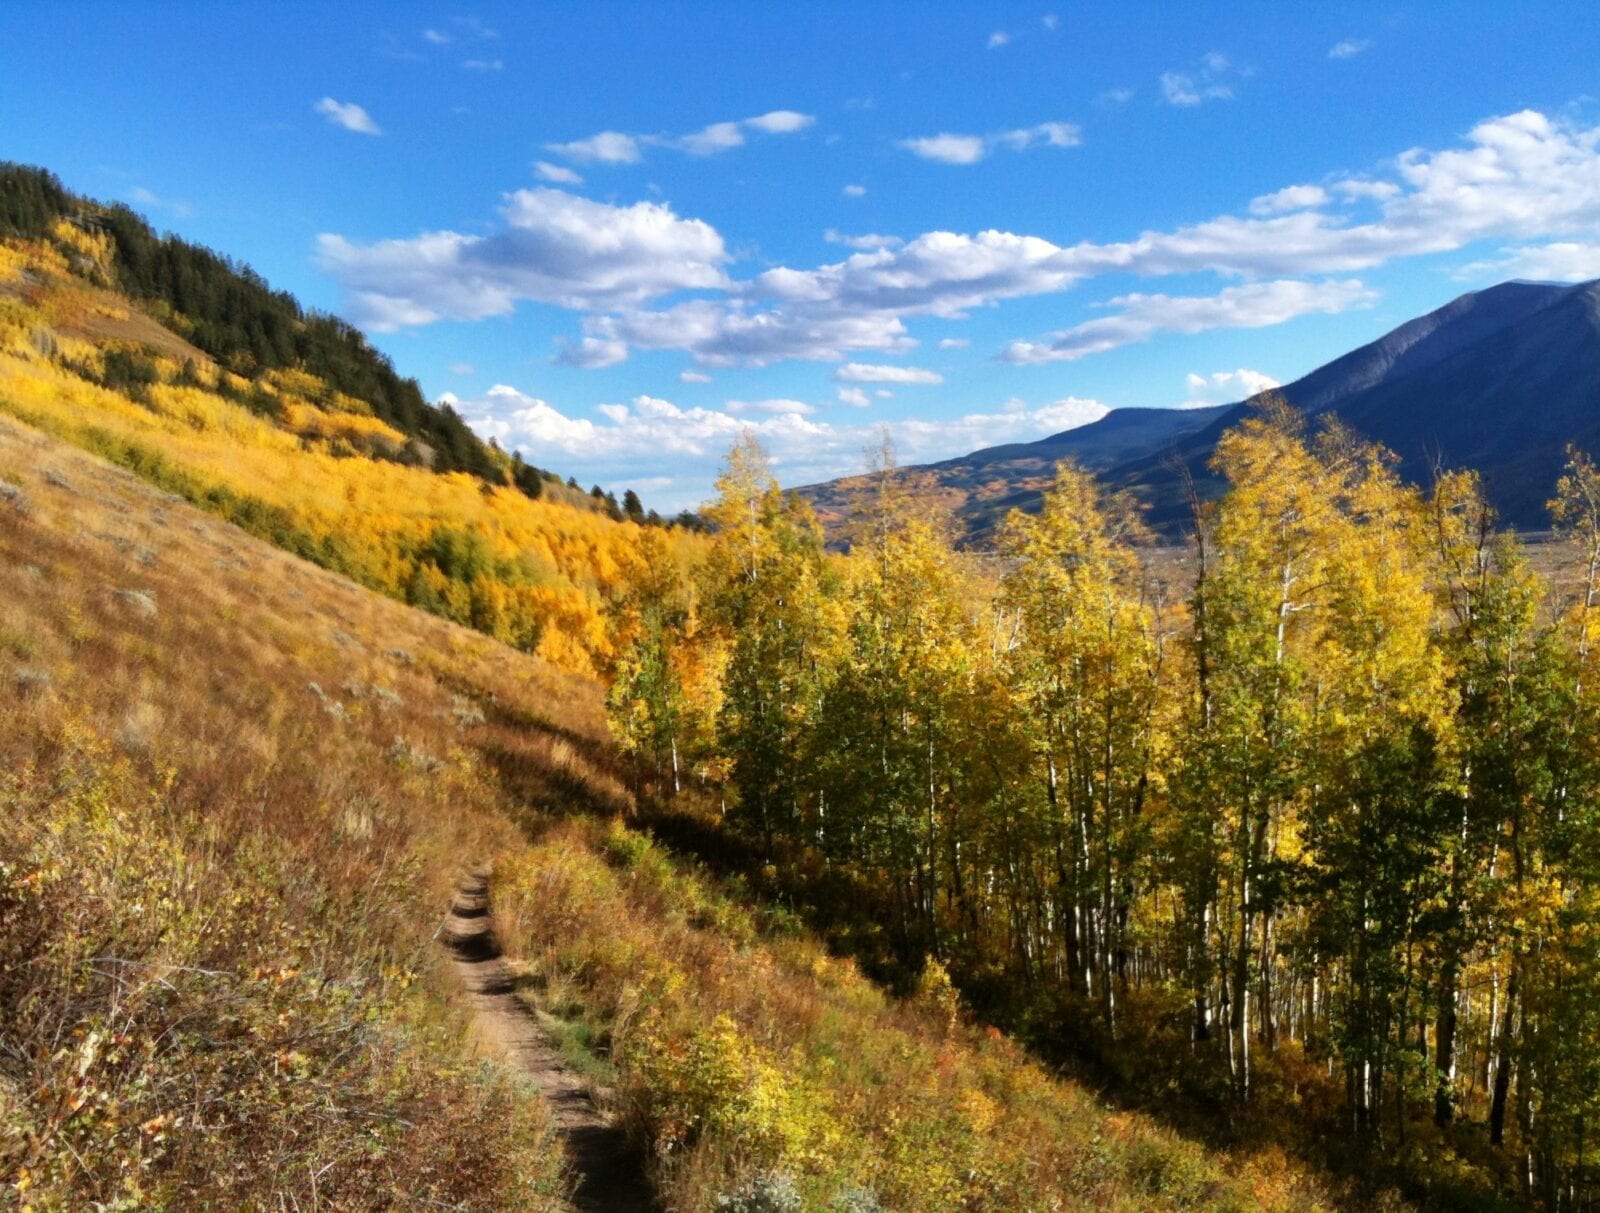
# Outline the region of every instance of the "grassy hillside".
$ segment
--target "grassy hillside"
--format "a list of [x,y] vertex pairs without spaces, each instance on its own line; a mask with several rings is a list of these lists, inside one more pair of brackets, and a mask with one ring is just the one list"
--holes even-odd
[[[114,279],[118,255],[110,236],[58,219],[45,239],[0,241],[0,410],[125,466],[257,535],[374,589],[473,627],[571,670],[591,673],[609,659],[601,606],[633,561],[642,526],[608,517],[588,495],[547,483],[535,498],[519,482],[528,471],[492,449],[490,474],[438,469],[417,455],[419,438],[366,399],[350,395],[306,369],[258,369],[249,379],[210,357],[131,299],[98,283]],[[696,543],[693,534],[664,530],[669,551]]]
[[669,1208],[790,1207],[716,1203],[743,1190],[798,1191],[810,1208],[1313,1208],[1326,1201],[1277,1158],[1216,1158],[1133,1115],[1112,1114],[999,1039],[964,1025],[948,987],[934,978],[911,1003],[893,1001],[776,915],[677,865],[641,836],[603,821],[630,804],[612,771],[599,687],[446,621],[391,602],[262,543],[107,464],[13,421],[0,419],[0,770],[0,1185],[33,1207],[275,1206],[540,1208],[563,1182],[543,1109],[532,1093],[469,1061],[448,969],[432,940],[456,873],[474,859],[493,858],[499,929],[528,973],[525,994],[647,1141]]
[[[469,1058],[452,1005],[453,988],[430,940],[460,856],[511,846],[516,834],[467,740],[480,714],[462,694],[500,646],[337,580],[12,421],[0,426],[0,760],[0,1193],[35,1208],[286,1207],[553,1207],[562,1181],[541,1105]],[[565,705],[574,728],[594,725],[571,681],[530,660],[519,671],[530,696]]]

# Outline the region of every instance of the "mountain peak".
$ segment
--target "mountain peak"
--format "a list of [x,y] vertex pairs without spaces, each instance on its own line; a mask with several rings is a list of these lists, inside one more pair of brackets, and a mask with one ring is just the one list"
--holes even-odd
[[[1280,388],[1288,402],[1311,416],[1335,416],[1398,454],[1404,476],[1424,482],[1438,464],[1476,468],[1503,519],[1520,528],[1542,529],[1549,524],[1544,510],[1570,442],[1594,450],[1600,443],[1600,279],[1571,284],[1512,280],[1468,292]],[[1096,422],[1032,442],[985,449],[926,468],[942,494],[956,497],[955,514],[969,541],[982,542],[1010,508],[1034,509],[1057,461],[1070,456],[1114,486],[1131,490],[1147,504],[1152,525],[1172,533],[1188,519],[1188,478],[1204,493],[1218,490],[1207,464],[1221,434],[1242,417],[1241,403],[1194,410],[1118,408]],[[826,523],[839,504],[842,481],[798,490],[815,504]]]

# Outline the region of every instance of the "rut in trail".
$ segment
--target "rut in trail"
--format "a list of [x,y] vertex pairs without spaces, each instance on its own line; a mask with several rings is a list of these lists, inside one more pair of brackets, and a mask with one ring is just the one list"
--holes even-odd
[[571,1203],[581,1213],[652,1213],[657,1208],[644,1173],[643,1161],[622,1128],[611,1123],[595,1104],[577,1075],[564,1063],[530,1010],[515,995],[513,974],[503,957],[491,925],[487,870],[475,869],[465,876],[458,887],[442,937],[454,956],[455,966],[472,1002],[475,1036],[481,1046],[536,1083],[551,1107],[575,1183]]

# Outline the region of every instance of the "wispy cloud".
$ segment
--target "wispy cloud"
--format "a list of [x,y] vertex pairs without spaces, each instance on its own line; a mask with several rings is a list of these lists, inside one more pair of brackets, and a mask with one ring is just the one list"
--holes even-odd
[[849,235],[830,228],[825,231],[824,239],[828,242],[860,251],[869,251],[894,248],[904,244],[904,240],[900,237],[892,235],[872,234]]
[[313,105],[314,111],[323,116],[331,123],[353,132],[376,136],[382,134],[381,130],[365,108],[356,103],[341,103],[330,97],[324,97]]
[[732,400],[727,401],[724,406],[726,412],[735,415],[754,413],[759,413],[771,416],[805,416],[816,412],[815,407],[805,402],[793,399],[780,398],[754,401]]
[[702,157],[720,153],[745,145],[750,132],[772,135],[796,133],[812,125],[815,120],[813,116],[790,110],[776,110],[742,120],[718,122],[684,135],[636,134],[607,130],[586,138],[563,143],[546,143],[545,149],[563,157],[584,163],[623,164],[639,162],[646,147],[659,147]]
[[488,72],[497,72],[503,70],[504,64],[500,58],[490,59],[473,58],[463,61],[462,66],[465,70]]
[[607,130],[583,139],[562,143],[545,144],[545,149],[573,160],[586,163],[618,164],[635,163],[641,159],[640,140],[633,135]]
[[1329,202],[1328,192],[1320,186],[1305,184],[1285,187],[1272,193],[1259,196],[1251,200],[1248,209],[1252,215],[1263,216],[1288,213],[1323,206]]
[[1082,132],[1076,124],[1061,122],[1046,122],[1031,127],[1000,131],[985,135],[941,133],[933,136],[910,138],[898,141],[898,146],[923,159],[954,165],[970,165],[981,161],[995,148],[1023,151],[1039,147],[1068,148],[1079,146]]
[[1328,55],[1329,59],[1348,59],[1361,54],[1372,46],[1372,41],[1368,39],[1346,39],[1338,42],[1329,50]]
[[536,162],[534,168],[536,174],[540,180],[557,184],[577,185],[583,182],[583,177],[573,169],[541,160]]
[[930,370],[909,366],[878,364],[868,364],[852,362],[839,367],[834,373],[834,379],[841,382],[912,385],[936,385],[944,382],[943,376]]
[[1163,96],[1169,104],[1181,107],[1195,107],[1210,101],[1233,99],[1234,93],[1230,79],[1235,73],[1228,57],[1216,51],[1203,56],[1196,65],[1185,69],[1165,72],[1160,76],[1159,81]]
[[1163,331],[1190,334],[1221,328],[1254,328],[1275,325],[1309,313],[1334,313],[1373,303],[1378,295],[1357,280],[1314,282],[1279,280],[1227,288],[1213,296],[1183,297],[1160,294],[1132,294],[1112,299],[1102,306],[1118,309],[1115,313],[1050,334],[1041,342],[1012,341],[1002,352],[1002,361],[1018,364],[1070,361],[1130,344],[1145,342]]
[[989,35],[986,42],[987,49],[994,50],[1005,46],[1012,41],[1012,35],[1004,30],[996,30]]

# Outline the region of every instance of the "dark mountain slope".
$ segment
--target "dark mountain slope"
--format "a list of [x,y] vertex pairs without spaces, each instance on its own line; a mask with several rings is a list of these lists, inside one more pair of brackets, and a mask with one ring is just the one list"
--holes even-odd
[[[936,496],[956,513],[969,537],[983,537],[1013,508],[1032,509],[1059,462],[1070,457],[1086,468],[1103,473],[1154,450],[1166,450],[1231,409],[1233,405],[1190,410],[1132,408],[1115,410],[1094,422],[1029,443],[1016,443],[982,449],[965,456],[913,469],[921,493]],[[798,489],[827,525],[843,517],[863,478],[853,477]]]
[[[1284,397],[1313,417],[1333,416],[1398,453],[1404,476],[1425,483],[1437,466],[1474,468],[1482,473],[1487,491],[1507,522],[1523,529],[1541,529],[1549,524],[1543,507],[1553,490],[1569,442],[1591,450],[1600,447],[1600,282],[1572,286],[1508,283],[1463,297],[1283,387]],[[1206,465],[1222,433],[1247,414],[1248,405],[1236,405],[1168,451],[1153,451],[1105,471],[1109,482],[1135,491],[1149,504],[1151,524],[1169,532],[1181,527],[1189,515],[1180,464],[1194,476],[1203,493],[1218,489]]]
[[[1600,451],[1600,281],[1571,285],[1509,282],[1461,297],[1285,385],[1282,395],[1311,417],[1335,417],[1396,452],[1407,478],[1426,483],[1437,466],[1476,468],[1506,522],[1527,530],[1548,526],[1545,510],[1569,443]],[[1118,409],[1096,423],[1033,443],[997,447],[924,468],[906,469],[909,477],[952,509],[969,543],[983,543],[1009,508],[1034,509],[1056,461],[1069,456],[1147,502],[1151,525],[1169,534],[1181,531],[1189,519],[1188,476],[1205,497],[1221,490],[1208,465],[1220,436],[1249,413],[1248,402],[1201,411]],[[851,480],[802,488],[827,522],[842,508]]]

